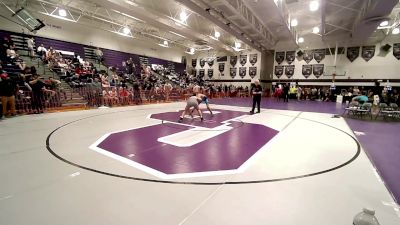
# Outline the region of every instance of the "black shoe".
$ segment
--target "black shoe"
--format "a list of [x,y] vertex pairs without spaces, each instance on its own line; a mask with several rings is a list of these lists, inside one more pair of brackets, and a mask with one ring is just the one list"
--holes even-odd
[[201,121],[203,121],[203,117],[201,117]]
[[254,114],[254,111],[250,111],[250,114]]
[[260,111],[257,111],[257,113],[260,113]]
[[183,120],[183,118],[181,116],[178,121],[180,124]]

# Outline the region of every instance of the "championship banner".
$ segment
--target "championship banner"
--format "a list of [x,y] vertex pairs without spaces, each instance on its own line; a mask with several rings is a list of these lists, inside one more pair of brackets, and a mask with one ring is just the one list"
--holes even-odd
[[314,49],[313,55],[314,59],[319,63],[325,58],[325,49],[316,49],[315,51]]
[[197,64],[197,59],[192,59],[192,64],[191,64],[193,68],[195,68]]
[[250,61],[251,65],[255,66],[253,65],[257,63],[257,56],[258,58],[257,54],[250,54],[249,59],[249,63]]
[[324,64],[316,64],[312,65],[312,68],[314,76],[318,78],[323,74],[324,70]]
[[205,73],[205,69],[199,69],[199,77],[202,77],[200,78],[204,77]]
[[308,64],[313,58],[313,51],[311,50],[307,51],[304,51],[303,58],[304,61]]
[[400,58],[400,43],[394,43],[393,46],[393,54],[396,58],[397,59],[399,60]]
[[286,60],[289,65],[293,63],[295,59],[295,51],[287,51],[286,54],[285,59],[286,57]]
[[232,78],[236,77],[237,69],[236,67],[232,67],[234,68],[230,68],[230,74],[231,78]]
[[247,67],[240,67],[239,70],[239,75],[242,79],[243,78],[247,75],[246,74]]
[[285,52],[276,52],[275,57],[276,62],[279,64],[281,64],[284,60],[285,56]]
[[287,65],[289,66],[285,66],[285,75],[289,78],[290,78],[294,75],[294,71],[295,67],[294,65]]
[[363,46],[362,49],[362,54],[361,54],[363,59],[368,62],[371,58],[372,59],[375,53],[375,46]]
[[200,65],[202,69],[205,65],[205,60],[204,59],[200,59]]
[[347,50],[347,54],[346,54],[348,59],[351,61],[349,62],[353,62],[357,57],[358,59],[360,47],[359,46],[357,47],[348,47]]
[[285,66],[275,66],[275,75],[279,78],[283,75],[284,67]]
[[302,75],[306,78],[308,78],[312,73],[312,65],[303,65],[302,68]]
[[249,67],[249,74],[251,78],[254,78],[256,76],[257,72],[257,67]]
[[237,56],[230,56],[230,63],[233,68],[237,63]]
[[208,69],[207,72],[209,78],[211,79],[213,76],[213,69]]
[[225,70],[225,63],[219,63],[218,68],[221,73]]
[[240,55],[240,63],[243,67],[247,62],[247,55]]
[[207,64],[210,66],[208,67],[212,67],[214,63],[214,60],[210,61],[207,61]]

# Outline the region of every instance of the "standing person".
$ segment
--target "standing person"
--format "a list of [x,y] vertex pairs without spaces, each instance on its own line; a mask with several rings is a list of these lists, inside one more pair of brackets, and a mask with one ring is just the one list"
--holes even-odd
[[302,92],[302,89],[299,84],[297,87],[297,100],[300,101]]
[[130,78],[132,78],[132,76],[134,73],[135,66],[132,58],[129,58],[126,62],[126,67],[127,73]]
[[36,74],[32,76],[34,77],[33,78],[32,81],[29,82],[30,87],[31,85],[32,91],[32,107],[36,114],[41,113],[43,113],[44,104],[44,93],[48,91],[45,87],[45,83],[43,82],[43,78]]
[[102,63],[103,59],[103,53],[98,46],[94,51],[96,59],[99,64]]
[[0,75],[1,80],[0,85],[0,93],[2,105],[2,116],[6,116],[8,111],[7,109],[8,103],[10,106],[11,116],[15,116],[16,114],[15,101],[15,95],[17,92],[17,84],[14,80],[10,79],[7,74],[4,73]]
[[284,102],[288,102],[289,96],[289,90],[290,88],[288,84],[284,84],[283,91]]
[[193,94],[187,101],[187,103],[185,109],[179,119],[178,122],[182,122],[185,115],[189,113],[190,113],[190,109],[193,108],[196,110],[200,116],[202,122],[203,120],[203,116],[201,110],[199,108],[199,102],[203,101],[195,95],[197,94]]
[[170,97],[170,94],[173,88],[171,84],[169,83],[165,83],[163,88],[166,96],[166,101],[169,101]]
[[372,90],[373,103],[374,105],[378,105],[382,100],[382,92],[383,88],[380,86],[380,82],[376,81],[375,80],[375,85]]
[[254,85],[251,90],[251,93],[253,97],[253,103],[252,110],[249,112],[252,114],[254,113],[255,107],[257,103],[257,113],[260,113],[260,105],[262,92],[262,88],[260,84],[259,80],[255,80]]
[[34,58],[35,56],[35,51],[34,53],[35,44],[34,39],[35,38],[31,37],[27,40],[28,54],[31,58]]

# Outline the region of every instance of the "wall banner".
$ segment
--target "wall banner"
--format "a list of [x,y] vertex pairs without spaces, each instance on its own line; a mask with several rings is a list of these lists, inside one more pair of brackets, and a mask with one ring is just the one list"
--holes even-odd
[[233,68],[237,63],[237,56],[230,56],[230,63]]
[[294,65],[288,65],[286,66],[285,67],[285,75],[289,78],[290,78],[294,75],[294,71],[295,67]]
[[251,78],[254,78],[256,76],[257,72],[257,67],[249,67],[249,74]]
[[275,66],[275,75],[279,78],[283,75],[284,67],[285,66]]
[[324,64],[316,64],[312,65],[312,68],[314,76],[318,78],[323,74],[324,70]]
[[243,78],[246,76],[247,68],[248,67],[240,67],[239,70],[239,75],[242,79]]
[[231,68],[230,69],[230,74],[231,78],[235,78],[237,73],[237,68],[235,67]]
[[325,51],[326,53],[325,49],[316,49],[315,51],[314,49],[313,55],[314,59],[319,63],[325,58]]
[[281,64],[284,60],[285,56],[285,52],[276,52],[275,57],[276,62],[279,64]]
[[303,65],[302,68],[302,75],[306,78],[308,78],[312,73],[312,65]]
[[363,59],[368,62],[368,61],[374,57],[375,51],[375,46],[363,46],[362,49],[362,54],[361,54]]
[[286,57],[286,60],[289,65],[293,63],[295,59],[295,51],[287,51],[286,54],[285,59]]
[[255,63],[256,65],[257,61],[257,56],[258,58],[257,54],[250,54],[249,58],[250,56],[249,62],[250,62],[253,67]]
[[360,49],[359,45],[358,47],[348,47],[347,50],[347,55],[346,53],[347,58],[351,61],[349,62],[353,62],[356,58],[358,58],[360,50]]

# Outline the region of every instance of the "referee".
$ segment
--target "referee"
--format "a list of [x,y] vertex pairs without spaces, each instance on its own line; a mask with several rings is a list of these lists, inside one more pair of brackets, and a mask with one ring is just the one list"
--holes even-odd
[[253,97],[253,103],[252,110],[249,112],[252,114],[254,113],[255,107],[257,103],[257,113],[260,113],[260,105],[262,92],[262,88],[260,84],[259,80],[255,80],[254,85],[251,90],[251,93]]

